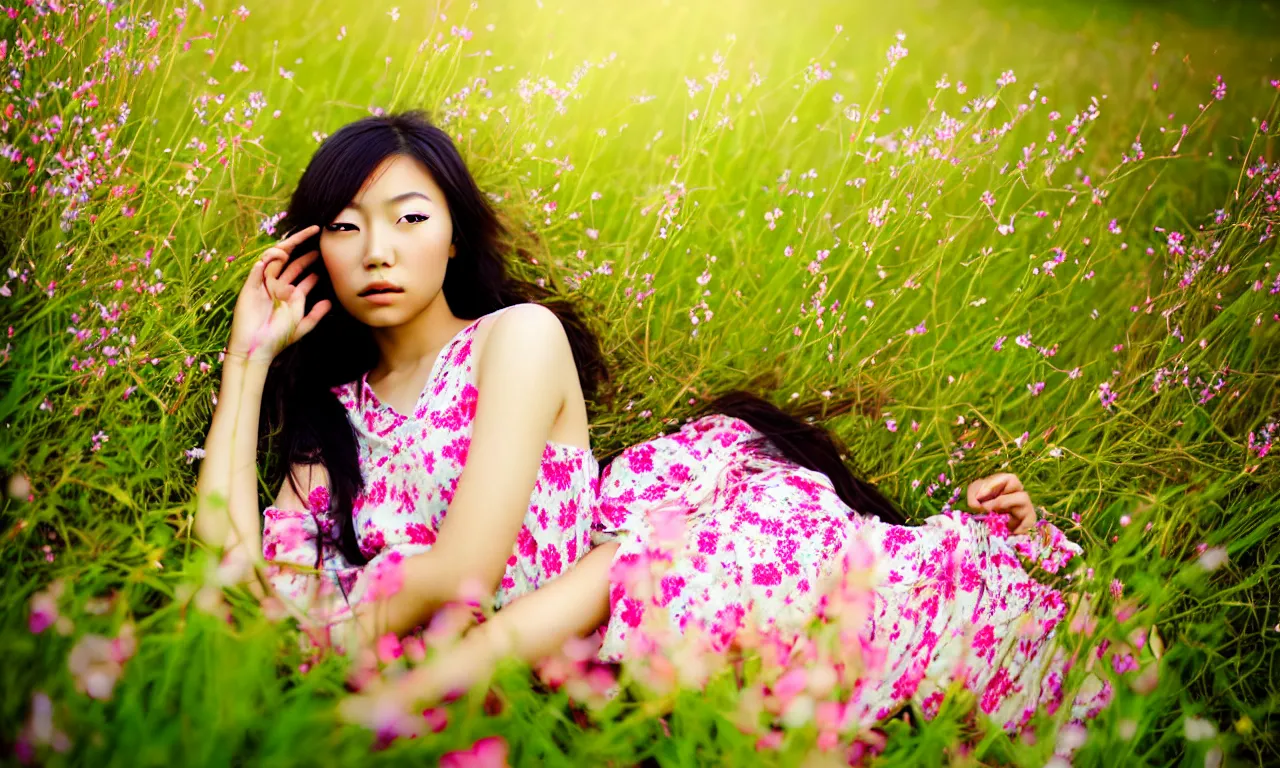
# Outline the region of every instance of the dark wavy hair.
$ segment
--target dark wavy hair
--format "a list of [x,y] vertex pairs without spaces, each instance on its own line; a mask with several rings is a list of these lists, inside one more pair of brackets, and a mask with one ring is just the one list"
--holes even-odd
[[[311,158],[291,198],[281,229],[290,234],[312,225],[326,226],[347,206],[370,175],[387,158],[399,155],[413,158],[427,170],[444,193],[453,224],[456,256],[449,260],[441,289],[452,314],[473,320],[511,304],[538,303],[552,310],[560,320],[570,343],[582,390],[588,401],[594,401],[611,379],[599,341],[574,303],[548,289],[510,275],[507,258],[518,249],[487,197],[481,192],[450,137],[419,110],[360,119],[345,126],[326,139]],[[328,472],[330,491],[336,503],[338,548],[353,565],[366,562],[358,547],[352,517],[353,501],[363,488],[356,436],[343,407],[330,388],[357,380],[377,363],[371,329],[350,316],[337,300],[321,259],[310,267],[320,278],[307,297],[308,308],[327,298],[333,307],[310,333],[281,352],[272,363],[265,385],[260,422],[260,446],[267,459],[267,474],[274,488],[286,479],[297,493],[294,465],[322,464]],[[716,411],[748,421],[794,463],[825,473],[851,509],[900,521],[902,515],[871,487],[853,476],[827,432],[748,393],[738,391],[713,402]],[[318,234],[293,250],[296,258],[318,248]]]

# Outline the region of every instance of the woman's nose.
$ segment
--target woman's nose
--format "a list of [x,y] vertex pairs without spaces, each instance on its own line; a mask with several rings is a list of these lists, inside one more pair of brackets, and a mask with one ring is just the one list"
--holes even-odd
[[390,238],[381,233],[378,224],[370,225],[365,247],[364,265],[368,268],[391,266],[394,262],[393,250],[390,246]]

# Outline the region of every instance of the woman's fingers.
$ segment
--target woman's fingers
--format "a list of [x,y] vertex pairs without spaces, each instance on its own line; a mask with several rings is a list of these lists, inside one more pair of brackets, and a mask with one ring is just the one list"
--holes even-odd
[[281,298],[281,284],[278,278],[282,271],[284,264],[283,260],[278,259],[266,260],[263,270],[263,284],[269,296],[274,299]]
[[283,251],[286,255],[292,252],[295,247],[320,231],[319,225],[311,225],[291,235],[270,248],[268,251],[278,249]]
[[313,274],[309,275],[296,285],[297,292],[303,299],[307,296],[311,290],[319,280],[319,274],[311,273]]
[[1005,494],[983,503],[983,508],[989,512],[1007,513],[1013,516],[1018,522],[1012,533],[1022,533],[1029,529],[1035,518],[1034,508],[1028,493],[1022,491],[1014,493]]
[[984,509],[983,503],[1007,493],[1016,493],[1024,490],[1022,483],[1013,473],[999,473],[972,482],[967,489],[967,501],[970,508],[974,510]]
[[1016,475],[1009,473],[998,473],[985,479],[984,491],[980,496],[979,501],[985,501],[1005,494],[1019,492],[1024,490],[1023,485]]
[[276,261],[287,262],[294,248],[299,244],[305,241],[319,231],[319,226],[312,225],[269,247],[264,251],[259,260],[269,264]]
[[311,251],[287,264],[279,279],[284,282],[289,283],[293,283],[302,273],[302,272],[314,262],[319,253],[318,251]]
[[981,503],[983,508],[989,511],[994,511],[1009,512],[1023,505],[1030,506],[1030,497],[1028,493],[1024,491],[1004,494],[993,499],[986,500]]
[[292,342],[300,339],[312,330],[329,310],[332,303],[328,300],[322,300],[315,305],[310,312],[299,321],[292,338]]
[[263,285],[265,268],[266,263],[260,260],[254,263],[241,291],[247,292],[251,291],[261,284]]

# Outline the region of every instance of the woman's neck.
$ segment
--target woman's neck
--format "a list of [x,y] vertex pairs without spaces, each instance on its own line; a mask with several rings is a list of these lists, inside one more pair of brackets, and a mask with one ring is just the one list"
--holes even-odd
[[399,326],[373,329],[374,340],[379,350],[379,359],[370,373],[370,378],[376,380],[392,375],[414,374],[424,366],[432,366],[438,354],[448,342],[470,322],[453,315],[442,295],[411,320]]

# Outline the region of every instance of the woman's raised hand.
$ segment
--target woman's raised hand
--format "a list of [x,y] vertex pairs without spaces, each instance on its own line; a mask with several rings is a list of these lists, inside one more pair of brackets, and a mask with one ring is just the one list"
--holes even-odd
[[307,253],[286,266],[294,248],[318,232],[320,227],[313,225],[297,232],[267,250],[253,266],[235,305],[228,354],[268,363],[282,350],[308,333],[331,308],[331,302],[323,299],[306,312],[306,296],[320,278],[315,272],[295,283],[319,255],[318,251]]
[[1034,505],[1020,480],[1012,473],[999,473],[971,482],[967,490],[967,500],[969,508],[974,512],[1009,513],[1017,524],[1011,526],[1013,534],[1020,534],[1029,531],[1037,519]]

